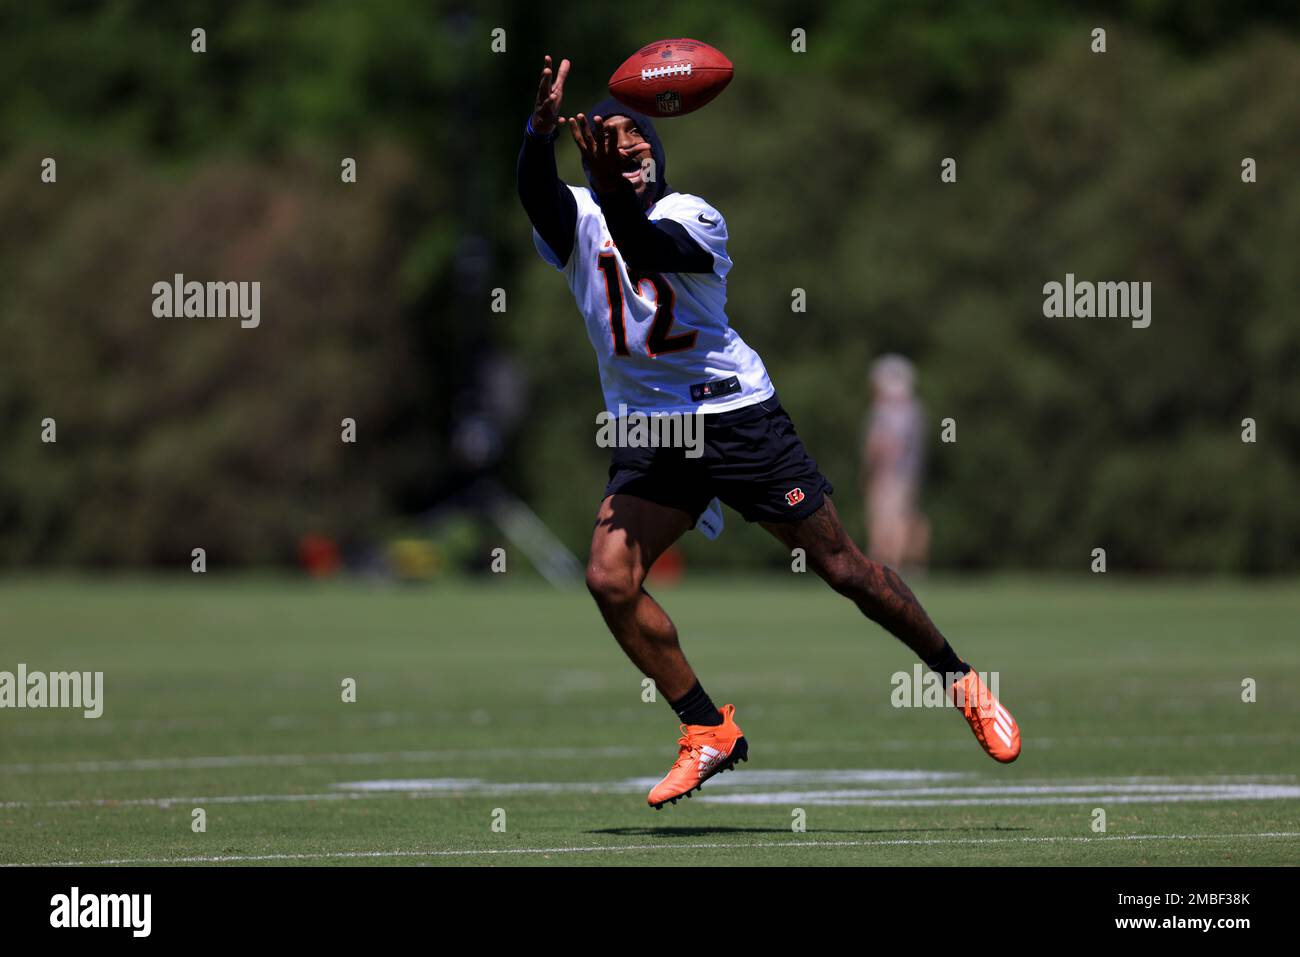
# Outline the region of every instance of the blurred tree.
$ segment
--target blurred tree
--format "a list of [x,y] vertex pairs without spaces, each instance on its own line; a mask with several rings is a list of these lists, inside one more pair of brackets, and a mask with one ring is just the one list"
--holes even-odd
[[[172,563],[201,536],[216,562],[292,561],[299,536],[312,530],[356,541],[426,505],[445,472],[454,403],[484,356],[505,345],[528,373],[529,425],[506,461],[510,482],[575,549],[584,548],[606,464],[592,440],[600,398],[595,366],[564,284],[535,256],[512,183],[515,157],[543,53],[573,58],[568,108],[587,109],[616,65],[649,39],[645,18],[518,3],[195,0],[178,4],[58,2],[0,8],[0,562]],[[700,35],[737,62],[737,80],[708,110],[662,124],[674,187],[705,196],[727,216],[731,237],[730,317],[763,356],[806,441],[844,493],[856,479],[856,441],[869,359],[886,350],[912,356],[931,415],[959,421],[956,445],[933,443],[926,503],[935,524],[935,564],[1074,568],[1100,543],[1116,568],[1270,571],[1300,568],[1300,507],[1288,493],[1300,478],[1300,331],[1291,258],[1300,224],[1292,93],[1300,79],[1300,7],[1272,0],[1242,7],[1157,0],[1115,0],[1085,9],[1033,0],[710,4],[672,0],[656,7],[656,34]],[[266,318],[261,329],[152,318],[147,289],[177,270],[197,278],[262,279]],[[1153,326],[1043,318],[1041,285],[1066,274],[1154,283]],[[783,560],[764,533],[735,521],[715,546],[687,537],[687,557],[717,564]],[[38,444],[42,416],[59,418],[59,445]],[[38,183],[40,158],[58,156],[58,186]],[[1257,158],[1261,181],[1244,186],[1237,172],[1243,155]],[[358,446],[337,441],[342,415],[359,419]],[[583,182],[570,146],[559,144],[562,175]],[[338,183],[341,157],[359,158],[358,184]],[[1088,52],[1088,30],[1108,28],[1109,53]],[[493,314],[483,290],[505,288],[510,309]],[[958,183],[938,182],[942,157],[958,159]],[[1256,445],[1239,441],[1244,416],[1260,423]],[[208,30],[208,53],[189,51],[194,26]],[[855,495],[839,496],[848,522],[860,523]],[[790,52],[792,29],[807,30],[807,54]],[[807,290],[808,312],[789,311],[794,287]],[[495,27],[507,30],[507,52],[491,52]]]

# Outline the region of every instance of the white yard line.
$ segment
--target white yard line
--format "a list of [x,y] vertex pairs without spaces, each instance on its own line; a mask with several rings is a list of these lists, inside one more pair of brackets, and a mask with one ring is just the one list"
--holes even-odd
[[1259,832],[1254,833],[1206,834],[1125,835],[1082,837],[1047,836],[1037,837],[926,839],[897,839],[850,841],[797,841],[686,843],[527,848],[499,848],[411,851],[346,851],[330,853],[195,856],[164,858],[129,858],[101,860],[17,863],[1,865],[5,867],[146,865],[325,860],[393,859],[521,855],[544,855],[686,850],[804,848],[836,848],[890,846],[952,846],[1008,844],[1097,843],[1147,841],[1263,840],[1300,838],[1300,832]]
[[889,808],[1032,806],[1147,804],[1274,800],[1295,800],[1300,798],[1300,791],[1291,788],[1290,793],[1257,792],[1244,790],[1216,793],[1187,793],[1131,794],[1100,792],[1084,796],[1069,795],[966,798],[894,799],[809,797],[802,795],[781,795],[755,794],[720,797],[700,796],[701,803],[754,806],[777,805],[790,807],[805,806],[866,807]]
[[[631,757],[672,753],[668,746],[593,746],[587,747],[480,748],[322,753],[314,754],[298,753],[200,756],[146,757],[129,759],[50,762],[19,762],[0,765],[0,775],[77,773],[78,774],[256,767],[311,766],[454,762],[470,759],[489,760],[553,760]],[[1118,748],[1181,745],[1198,746],[1300,741],[1300,734],[1280,733],[1110,737],[1087,736],[1031,739],[1034,749],[1093,747]],[[777,743],[763,746],[763,754],[807,754],[970,750],[969,735],[956,733],[943,739],[896,739],[868,742],[805,742]]]
[[197,770],[254,767],[316,766],[360,764],[428,763],[478,758],[511,760],[618,757],[663,751],[663,748],[596,747],[590,748],[496,748],[306,754],[230,755],[36,763],[30,762],[0,765],[0,774],[99,773],[134,771]]
[[[790,770],[744,771],[716,778],[698,800],[716,804],[911,807],[1159,803],[1205,801],[1300,800],[1300,786],[1291,778],[1281,778],[1289,783],[1271,783],[1250,776],[1180,781],[1163,778],[1128,777],[1077,782],[1042,780],[1006,785],[967,784],[902,787],[855,787],[791,789],[789,784],[882,784],[949,779],[954,775],[923,771],[866,769],[862,770]],[[435,778],[341,782],[328,791],[302,794],[295,793],[51,800],[42,802],[0,801],[0,808],[158,807],[277,803],[302,803],[390,798],[495,797],[524,794],[566,794],[605,795],[640,794],[656,782],[651,778],[628,778],[612,781],[490,781],[479,778]]]
[[[898,788],[854,788],[748,791],[740,793],[709,793],[699,796],[702,803],[744,805],[906,807],[1035,806],[1085,804],[1173,803],[1223,801],[1299,800],[1300,788],[1293,777],[1271,776],[1273,781],[1281,780],[1289,783],[1270,783],[1262,778],[1225,776],[1202,783],[1161,778],[1100,779],[1078,783],[1052,781],[991,785],[953,785]],[[731,784],[743,779],[740,775]]]

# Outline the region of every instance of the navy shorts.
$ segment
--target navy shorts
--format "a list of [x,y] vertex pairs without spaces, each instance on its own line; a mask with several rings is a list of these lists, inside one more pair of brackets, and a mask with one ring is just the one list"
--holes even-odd
[[617,447],[613,450],[605,495],[626,494],[685,511],[696,521],[715,496],[750,522],[785,522],[803,520],[818,510],[833,489],[803,445],[788,415],[775,397],[738,410],[704,415],[704,451],[699,458],[686,458],[683,448]]

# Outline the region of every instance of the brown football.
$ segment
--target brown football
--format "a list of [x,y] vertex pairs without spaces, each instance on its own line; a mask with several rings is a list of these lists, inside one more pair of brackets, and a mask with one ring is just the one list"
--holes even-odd
[[622,64],[609,80],[609,93],[628,107],[653,117],[670,117],[683,115],[698,110],[719,95],[733,77],[733,63],[717,49],[703,42],[686,38],[659,40],[642,48]]

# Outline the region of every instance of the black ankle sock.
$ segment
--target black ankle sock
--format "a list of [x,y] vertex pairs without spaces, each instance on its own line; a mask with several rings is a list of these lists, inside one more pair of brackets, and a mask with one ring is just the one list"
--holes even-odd
[[937,656],[925,662],[930,669],[944,677],[946,687],[948,681],[948,675],[955,674],[964,674],[970,671],[970,666],[959,658],[948,642],[945,640],[943,648]]
[[688,725],[718,726],[724,722],[722,716],[698,680],[687,693],[676,701],[669,702],[681,722]]

